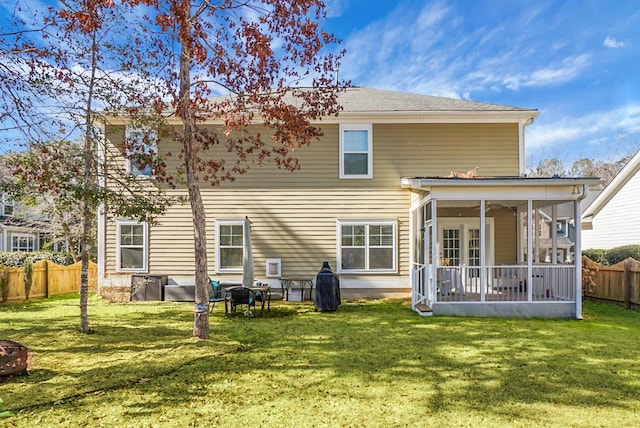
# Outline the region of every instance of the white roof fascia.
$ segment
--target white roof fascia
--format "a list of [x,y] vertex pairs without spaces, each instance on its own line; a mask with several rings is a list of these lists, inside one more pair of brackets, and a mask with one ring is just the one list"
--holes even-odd
[[[324,116],[312,122],[313,124],[351,122],[357,121],[397,123],[517,123],[522,126],[539,115],[537,110],[518,110],[516,111],[380,111],[342,112],[337,116]],[[130,119],[126,116],[109,116],[105,121],[109,125],[124,125],[130,123]],[[165,118],[168,124],[181,124],[181,120],[175,116]],[[208,120],[202,124],[224,124],[224,119]],[[256,125],[261,123],[260,118],[256,117],[254,121]]]
[[639,150],[627,164],[592,202],[583,213],[582,217],[583,221],[590,222],[623,187],[637,172],[640,172],[640,152]]
[[594,185],[602,183],[602,179],[589,177],[573,178],[527,178],[507,177],[503,178],[499,177],[457,178],[421,178],[401,177],[401,188],[415,188],[417,189],[435,187],[493,187],[514,186],[521,187],[544,186],[561,186],[584,185]]

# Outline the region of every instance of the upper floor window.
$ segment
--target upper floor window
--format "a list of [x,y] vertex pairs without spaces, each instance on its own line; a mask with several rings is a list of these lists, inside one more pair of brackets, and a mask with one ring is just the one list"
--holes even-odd
[[130,220],[119,220],[116,224],[116,261],[117,265],[116,270],[119,272],[146,272],[148,268],[148,228],[147,223]]
[[220,272],[242,272],[243,256],[244,232],[244,220],[218,220],[217,225],[217,270]]
[[10,196],[6,194],[2,194],[2,215],[8,216],[12,216],[14,212],[14,205],[13,200]]
[[155,132],[147,129],[127,128],[126,154],[128,172],[133,175],[145,177],[150,177],[154,174],[152,166],[157,154],[157,137]]
[[373,159],[372,144],[372,128],[371,124],[342,124],[340,127],[340,178],[372,178]]
[[362,221],[338,220],[339,262],[339,272],[396,272],[397,244],[397,226],[395,221]]
[[566,237],[568,236],[568,232],[567,221],[566,219],[558,219],[556,223],[556,231],[557,237]]

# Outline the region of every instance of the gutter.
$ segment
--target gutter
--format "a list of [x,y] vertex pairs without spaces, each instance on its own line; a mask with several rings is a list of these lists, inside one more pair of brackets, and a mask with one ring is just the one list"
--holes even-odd
[[533,123],[537,114],[536,115],[532,115],[524,120],[519,127],[520,153],[519,159],[520,159],[519,171],[521,176],[525,175],[526,167],[526,160],[525,137],[525,127]]
[[574,208],[574,214],[576,230],[574,244],[574,254],[575,274],[576,288],[575,292],[576,308],[576,319],[580,320],[583,319],[582,312],[582,241],[581,237],[582,233],[581,214],[582,216],[581,202],[584,200],[588,193],[588,184],[582,184],[582,194],[576,198]]

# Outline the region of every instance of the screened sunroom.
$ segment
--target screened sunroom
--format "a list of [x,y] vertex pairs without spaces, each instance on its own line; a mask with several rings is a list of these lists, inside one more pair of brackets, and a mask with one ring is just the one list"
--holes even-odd
[[411,189],[412,200],[410,214],[412,306],[420,314],[476,316],[504,316],[581,318],[580,204],[587,194],[589,185],[599,183],[597,178],[402,178],[402,186]]

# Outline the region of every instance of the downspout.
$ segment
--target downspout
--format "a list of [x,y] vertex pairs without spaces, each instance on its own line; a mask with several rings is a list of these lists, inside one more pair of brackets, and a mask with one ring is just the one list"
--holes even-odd
[[534,116],[530,116],[530,117],[526,119],[522,122],[520,122],[519,131],[519,138],[520,142],[519,147],[520,153],[519,160],[520,158],[519,167],[519,176],[524,176],[526,168],[525,143],[525,137],[524,128],[534,122]]
[[582,267],[581,244],[581,201],[585,199],[588,193],[588,184],[582,184],[582,194],[574,201],[575,231],[575,238],[574,249],[575,265],[576,269],[575,273],[576,283],[576,319],[581,320],[582,319]]
[[[99,293],[101,286],[105,285],[106,261],[106,220],[104,202],[100,202],[97,211],[97,283]],[[101,137],[96,143],[98,146],[96,151],[98,160],[97,163],[97,175],[98,187],[102,188],[106,187],[105,169],[106,157],[105,153],[106,149],[105,145],[106,141],[105,128],[103,124],[99,124],[98,127]]]

